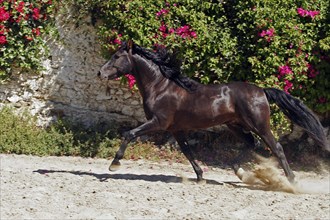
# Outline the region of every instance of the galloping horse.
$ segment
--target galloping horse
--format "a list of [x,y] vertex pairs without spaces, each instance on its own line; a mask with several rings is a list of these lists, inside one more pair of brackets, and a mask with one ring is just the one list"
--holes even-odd
[[304,129],[315,141],[319,145],[330,151],[322,126],[318,119],[301,101],[282,91],[272,88],[261,88],[248,83],[240,82],[212,85],[204,85],[180,74],[180,64],[166,49],[161,49],[155,52],[139,46],[131,41],[123,43],[106,64],[100,70],[98,74],[100,78],[108,80],[114,79],[128,73],[135,76],[137,85],[143,100],[143,106],[147,121],[140,126],[124,134],[124,139],[109,168],[113,171],[118,169],[128,143],[136,137],[157,131],[169,131],[176,139],[183,153],[190,162],[197,176],[197,181],[203,181],[203,171],[197,163],[188,145],[185,135],[185,131],[205,128],[226,123],[227,127],[244,140],[250,149],[254,147],[254,138],[251,131],[260,137],[278,159],[280,164],[289,180],[294,182],[294,175],[287,161],[280,143],[276,142],[270,128],[270,111],[269,102],[275,102],[289,119]]

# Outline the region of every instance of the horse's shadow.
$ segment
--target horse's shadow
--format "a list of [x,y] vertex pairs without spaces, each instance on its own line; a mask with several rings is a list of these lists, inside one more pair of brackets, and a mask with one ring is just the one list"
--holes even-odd
[[[130,180],[134,181],[139,180],[150,182],[154,182],[175,183],[182,183],[186,182],[197,183],[196,179],[194,178],[187,178],[176,176],[171,175],[153,174],[148,175],[146,174],[106,174],[108,173],[102,174],[91,172],[83,171],[79,171],[57,170],[39,169],[32,172],[35,172],[33,173],[45,174],[50,175],[48,174],[57,173],[64,173],[76,175],[81,176],[91,176],[95,178],[101,182],[104,182],[110,179],[115,180]],[[223,185],[223,183],[214,180],[206,179],[205,180],[206,184],[217,185]]]
[[[55,170],[39,169],[32,172],[46,175],[44,174],[50,175],[48,174],[58,173],[71,174],[79,176],[89,176],[93,177],[101,182],[105,182],[108,180],[124,180],[135,181],[140,180],[150,182],[176,183],[197,183],[196,178],[187,178],[170,175],[154,174],[146,175],[148,174],[109,174],[105,173],[101,174],[92,172],[82,171]],[[251,190],[274,191],[278,191],[287,192],[281,189],[277,190],[267,188],[267,186],[255,185],[248,185],[243,183],[239,181],[225,181],[221,182],[214,180],[209,179],[205,179],[204,184],[215,185],[229,185],[235,188],[243,188]]]

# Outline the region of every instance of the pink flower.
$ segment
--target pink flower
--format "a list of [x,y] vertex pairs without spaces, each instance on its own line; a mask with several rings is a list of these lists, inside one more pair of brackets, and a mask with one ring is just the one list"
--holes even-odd
[[271,41],[273,36],[274,36],[275,29],[273,28],[271,28],[267,30],[264,30],[260,33],[259,34],[260,37],[265,37],[265,39],[269,42]]
[[24,9],[25,3],[24,1],[21,1],[16,8],[17,11],[21,13],[24,13]]
[[307,16],[308,12],[307,14],[307,11],[302,8],[297,8],[297,12],[300,16],[304,17]]
[[315,16],[320,14],[320,12],[318,11],[309,11],[308,14],[311,18],[314,18]]
[[287,80],[283,81],[285,82],[284,89],[285,92],[289,94],[290,94],[289,91],[290,90],[292,89],[293,85],[293,83]]
[[177,28],[175,32],[177,32],[175,33],[183,38],[187,38],[191,37],[196,38],[197,36],[196,32],[191,30],[189,25],[184,25],[184,26]]
[[7,42],[6,36],[2,35],[0,35],[0,45],[6,44]]
[[169,35],[166,33],[162,33],[162,37],[165,38]]
[[7,21],[10,17],[10,13],[5,10],[4,6],[0,8],[0,21]]
[[176,33],[179,35],[181,35],[189,31],[190,27],[187,25],[183,25],[185,26],[179,27],[176,31]]
[[260,37],[265,37],[266,36],[273,37],[274,35],[274,30],[275,32],[274,28],[270,28],[272,29],[264,30],[260,33],[259,34]]
[[166,32],[167,28],[166,24],[162,23],[160,27],[159,26],[159,31],[163,32],[164,34]]
[[159,17],[168,13],[169,13],[169,10],[165,9],[161,9],[160,11],[156,13],[156,16]]
[[40,34],[40,29],[38,28],[34,28],[33,30],[32,28],[32,33],[36,35],[37,36],[41,35]]
[[274,35],[274,31],[276,31],[272,28],[266,31],[266,35],[270,36],[268,37],[273,37]]
[[116,44],[121,45],[122,42],[121,41],[119,38],[117,38],[113,40],[113,44]]
[[154,51],[156,51],[160,48],[166,48],[166,46],[161,44],[156,43],[152,46],[157,49]]
[[191,33],[190,31],[190,36],[194,38],[197,38],[197,36],[196,32],[192,31]]
[[286,65],[284,66],[279,66],[278,70],[279,74],[278,78],[280,78],[284,76],[289,74],[293,74],[293,73],[290,67]]
[[175,32],[175,29],[174,28],[170,28],[169,31],[170,35],[171,34]]
[[308,77],[311,78],[315,78],[319,73],[311,64],[307,64],[308,68]]
[[29,41],[32,41],[33,39],[33,37],[27,36],[25,36],[25,39]]
[[109,43],[112,43],[110,44],[121,45],[122,43],[122,42],[120,38],[122,37],[122,34],[117,34],[117,37]]
[[4,25],[0,25],[0,35],[4,35],[4,34],[6,30]]
[[31,11],[33,11],[33,16],[32,14],[33,19],[38,20],[40,17],[40,12],[39,8],[35,8]]
[[297,12],[300,16],[305,17],[309,17],[313,18],[321,13],[319,12],[321,11],[309,11],[302,8],[297,8]]
[[126,74],[125,77],[127,78],[129,87],[131,90],[133,88],[136,82],[135,77],[134,76],[130,74]]
[[325,97],[321,97],[318,99],[318,103],[327,103],[327,99]]

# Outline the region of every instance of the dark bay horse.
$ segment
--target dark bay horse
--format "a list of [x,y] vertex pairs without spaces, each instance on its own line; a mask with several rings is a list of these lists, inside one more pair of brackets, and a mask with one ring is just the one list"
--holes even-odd
[[143,105],[147,121],[140,126],[124,134],[124,139],[109,168],[111,170],[115,170],[119,167],[128,143],[136,137],[157,131],[169,131],[176,139],[183,153],[191,163],[199,181],[203,180],[202,170],[197,163],[188,145],[185,135],[185,131],[200,129],[222,124],[226,124],[228,128],[244,140],[250,149],[254,147],[254,138],[251,132],[259,136],[270,148],[284,170],[287,177],[290,181],[294,181],[294,175],[285,157],[281,144],[276,141],[270,129],[270,111],[269,102],[275,102],[288,118],[308,132],[317,144],[330,151],[322,126],[318,119],[301,101],[282,91],[272,88],[264,89],[248,83],[236,82],[214,85],[203,85],[191,79],[180,74],[180,66],[176,59],[165,49],[161,49],[155,52],[139,46],[130,41],[122,45],[105,65],[99,70],[99,77],[108,80],[114,79],[128,73],[135,76],[138,88],[143,99]]

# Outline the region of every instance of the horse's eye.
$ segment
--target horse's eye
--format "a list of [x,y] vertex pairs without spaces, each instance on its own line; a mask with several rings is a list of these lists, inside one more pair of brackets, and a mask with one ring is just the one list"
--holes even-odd
[[118,59],[119,57],[116,53],[114,56],[114,59]]

